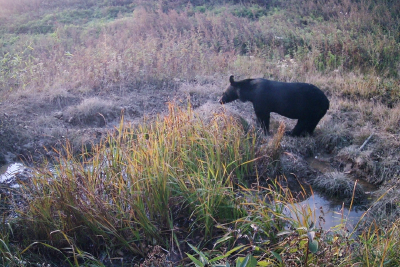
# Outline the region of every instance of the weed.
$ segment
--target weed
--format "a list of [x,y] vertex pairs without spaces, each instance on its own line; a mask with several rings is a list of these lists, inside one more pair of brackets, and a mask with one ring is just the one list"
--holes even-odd
[[[290,191],[284,188],[276,181],[271,181],[268,187],[259,187],[253,190],[244,189],[246,200],[243,204],[247,211],[247,216],[239,219],[234,223],[235,227],[230,227],[231,224],[220,226],[226,234],[216,241],[213,250],[200,250],[192,247],[193,251],[200,257],[189,256],[193,263],[197,266],[203,266],[208,263],[214,266],[226,266],[231,262],[242,263],[246,266],[286,266],[290,265],[307,266],[331,264],[338,265],[347,265],[350,261],[351,245],[354,241],[343,235],[344,224],[326,232],[315,227],[317,220],[322,218],[315,218],[313,210],[308,206],[297,206],[297,198],[292,195]],[[237,252],[231,256],[232,250]],[[247,262],[247,265],[242,262]]]
[[357,247],[355,255],[355,262],[364,266],[397,266],[400,262],[397,252],[399,248],[398,238],[399,232],[398,226],[400,221],[396,220],[392,225],[387,228],[383,228],[379,226],[375,223],[373,223],[362,232],[360,236],[360,245]]

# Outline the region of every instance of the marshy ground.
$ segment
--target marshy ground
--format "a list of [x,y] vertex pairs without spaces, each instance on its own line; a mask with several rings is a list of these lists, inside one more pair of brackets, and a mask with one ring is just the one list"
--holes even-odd
[[[9,228],[32,234],[24,241],[22,237],[8,233],[8,224],[3,223],[0,238],[10,250],[0,248],[6,263],[16,267],[27,253],[24,249],[39,240],[52,246],[54,254],[49,256],[36,246],[27,257],[32,262],[64,259],[64,264],[75,265],[91,260],[100,265],[108,259],[117,257],[132,260],[133,255],[149,259],[155,249],[166,248],[164,262],[182,260],[186,252],[193,252],[184,240],[204,248],[212,255],[220,255],[240,245],[247,246],[256,240],[241,236],[240,231],[254,234],[258,242],[269,240],[269,245],[260,245],[263,252],[259,254],[248,247],[240,256],[252,253],[261,262],[270,259],[273,264],[295,262],[299,265],[322,264],[324,256],[336,265],[360,262],[367,258],[376,263],[391,261],[395,266],[398,262],[396,237],[398,233],[400,160],[400,51],[398,29],[400,5],[394,2],[377,3],[370,1],[361,4],[356,1],[328,1],[324,4],[307,1],[302,5],[290,0],[265,4],[263,0],[237,4],[233,1],[177,1],[169,3],[162,1],[85,1],[1,1],[0,6],[0,165],[21,161],[40,170],[34,184],[25,188],[37,201],[35,205],[17,207],[28,228],[21,230],[18,220]],[[361,239],[352,244],[367,251],[358,254],[348,246],[339,256],[327,252],[328,246],[333,250],[343,245],[337,233],[330,239],[328,232],[318,232],[320,250],[327,254],[310,256],[296,235],[303,229],[285,233],[282,224],[267,224],[278,212],[276,207],[263,214],[262,202],[252,199],[253,203],[239,204],[230,198],[214,200],[235,211],[229,214],[231,221],[222,220],[220,207],[206,220],[209,210],[201,210],[203,195],[194,196],[193,187],[200,192],[198,185],[213,187],[193,174],[182,175],[178,168],[193,170],[197,168],[179,157],[168,163],[171,169],[147,170],[152,175],[166,171],[165,188],[149,190],[156,185],[149,183],[134,192],[123,191],[123,174],[136,171],[124,169],[133,164],[126,155],[132,153],[110,154],[108,146],[118,139],[109,139],[111,134],[122,133],[121,118],[128,129],[124,138],[140,147],[140,135],[146,136],[154,130],[142,125],[153,125],[158,119],[173,130],[175,126],[171,112],[179,119],[192,112],[200,121],[187,118],[186,124],[193,125],[193,137],[222,142],[234,137],[245,144],[254,138],[255,151],[247,150],[247,146],[240,144],[229,162],[219,165],[226,171],[233,162],[247,162],[238,155],[259,159],[247,174],[211,173],[224,180],[228,177],[242,186],[248,182],[248,186],[276,202],[294,203],[280,198],[292,196],[286,188],[297,190],[310,185],[322,195],[341,199],[346,204],[365,203],[365,199],[374,199],[359,229]],[[330,108],[311,137],[295,138],[281,135],[282,127],[292,129],[296,122],[272,113],[271,136],[263,136],[257,125],[251,104],[238,102],[222,106],[217,101],[228,84],[230,74],[239,79],[263,77],[271,80],[308,82],[316,85],[326,93],[330,101]],[[49,161],[54,164],[73,159],[83,153],[95,158],[97,151],[122,168],[99,165],[90,175],[77,165],[59,170],[60,177],[65,177],[65,184],[41,184],[40,177],[53,177],[39,164]],[[157,201],[143,202],[145,216],[141,217],[129,208],[139,192],[157,194],[162,189],[168,192]],[[81,198],[93,205],[104,218],[98,218],[81,202],[75,202],[73,195],[62,195],[66,188],[87,190]],[[67,246],[74,249],[83,247],[95,257],[74,257],[84,254],[63,252],[62,257],[54,250]],[[259,188],[271,186],[266,180],[278,178],[282,196]],[[47,202],[40,195],[45,193],[50,197],[66,200],[62,203]],[[80,227],[91,229],[87,237],[79,239]],[[259,233],[259,229],[272,232],[284,234],[267,237]],[[375,231],[389,234],[367,242]],[[230,129],[220,140],[214,129]],[[234,191],[218,189],[222,195],[231,196],[239,193]],[[78,220],[68,219],[70,213],[76,218],[86,213],[91,215]],[[118,209],[100,205],[98,201],[115,204]],[[133,148],[115,146],[115,151],[129,151]],[[171,210],[169,214],[154,215],[157,210]],[[210,159],[201,153],[199,164]],[[131,136],[133,129],[147,129]],[[185,139],[182,147],[189,147],[190,139]],[[4,216],[11,214],[8,208],[2,208]],[[97,176],[110,182],[97,183]],[[71,210],[63,209],[65,202],[72,206]],[[173,165],[182,160],[190,165]],[[301,244],[298,251],[293,249],[297,241]],[[198,129],[201,124],[211,135]],[[206,234],[196,235],[196,227]],[[121,182],[115,189],[112,180]],[[224,128],[228,120],[233,127]],[[167,190],[170,183],[178,186]],[[207,172],[198,170],[199,177]],[[255,134],[246,140],[246,134]],[[95,255],[96,250],[106,252]],[[68,153],[64,152],[68,141]],[[178,191],[182,196],[173,195]]]

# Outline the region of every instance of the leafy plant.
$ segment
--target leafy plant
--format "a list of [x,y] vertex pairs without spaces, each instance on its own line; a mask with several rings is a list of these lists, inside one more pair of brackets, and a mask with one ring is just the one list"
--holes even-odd
[[[227,262],[225,264],[217,263],[223,260],[226,260],[230,255],[239,250],[243,248],[245,246],[238,246],[230,250],[222,255],[215,257],[211,259],[208,257],[202,252],[197,249],[197,248],[190,244],[188,244],[193,251],[199,256],[199,259],[196,259],[193,255],[186,253],[187,255],[190,259],[195,265],[197,267],[211,266],[216,267],[228,267],[230,266],[229,262]],[[247,265],[238,265],[241,266],[249,266]]]

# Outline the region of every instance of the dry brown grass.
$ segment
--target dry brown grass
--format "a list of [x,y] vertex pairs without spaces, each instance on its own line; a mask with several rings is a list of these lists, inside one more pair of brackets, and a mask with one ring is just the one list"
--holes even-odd
[[[364,20],[358,18],[374,15],[356,4],[347,2],[340,6],[331,1],[326,5],[308,3],[302,7],[304,17],[314,14],[316,9],[327,16],[324,21],[303,24],[295,18],[291,18],[292,14],[279,12],[256,21],[233,15],[229,8],[221,9],[222,15],[216,15],[212,12],[194,13],[189,9],[178,11],[172,9],[165,13],[156,8],[137,7],[131,17],[120,18],[100,26],[77,27],[69,25],[57,24],[54,34],[38,36],[34,39],[26,39],[16,43],[9,57],[5,58],[11,73],[2,81],[4,88],[25,89],[31,92],[43,88],[48,91],[52,88],[62,86],[68,89],[77,91],[81,88],[96,90],[130,86],[145,83],[155,83],[160,85],[175,78],[188,81],[207,75],[236,73],[244,77],[257,76],[271,77],[278,80],[315,82],[320,78],[323,85],[331,84],[326,90],[354,98],[374,99],[393,105],[393,98],[397,92],[398,82],[393,79],[385,78],[385,74],[374,74],[375,66],[371,62],[384,63],[379,65],[389,66],[386,58],[378,57],[396,57],[397,50],[394,37],[386,37],[385,33],[374,28],[371,33],[365,32],[365,36],[356,38],[351,34],[355,27],[361,27]],[[338,16],[345,10],[351,10],[350,16]],[[343,74],[349,69],[354,69],[356,74],[352,75]],[[3,0],[3,3],[19,6],[24,5]],[[16,54],[21,58],[18,62],[13,61],[12,56]],[[331,12],[325,6],[337,5]],[[68,5],[75,5],[75,1],[69,1]],[[285,20],[288,15],[292,20]],[[291,1],[286,1],[284,7]],[[363,78],[365,72],[369,75]]]
[[[73,6],[78,4],[83,5],[89,7],[95,5],[97,1],[93,0],[87,0],[83,1],[77,0],[67,0],[63,1],[59,0],[0,0],[0,19],[2,14],[6,17],[26,12],[31,12],[35,13],[36,12],[54,8],[59,8]],[[118,2],[123,2],[122,0]]]
[[63,115],[66,120],[74,125],[93,125],[99,127],[104,126],[108,120],[113,119],[118,116],[120,111],[112,102],[112,101],[101,99],[97,97],[93,97],[84,99],[81,103],[75,106],[71,106],[67,108]]
[[353,196],[356,201],[359,201],[363,199],[365,195],[363,188],[344,173],[336,172],[331,172],[320,176],[316,178],[313,182],[313,186],[318,189],[325,193],[326,195],[335,197],[340,198],[350,203]]
[[14,1],[6,0],[0,0],[0,19],[3,15],[3,17],[7,17],[19,12],[25,12],[30,10],[31,9],[37,9],[42,1],[38,0],[18,0]]

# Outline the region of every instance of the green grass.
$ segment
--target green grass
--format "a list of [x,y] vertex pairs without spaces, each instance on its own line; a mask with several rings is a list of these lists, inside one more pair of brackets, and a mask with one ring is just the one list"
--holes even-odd
[[373,223],[363,231],[360,235],[360,244],[358,247],[359,250],[356,254],[356,261],[360,262],[363,266],[397,266],[400,264],[400,260],[397,254],[399,247],[398,236],[399,238],[399,221],[397,220],[389,227],[384,229],[375,223]]
[[191,109],[182,110],[171,104],[168,116],[158,118],[153,122],[136,127],[121,124],[116,134],[110,136],[105,142],[98,145],[90,155],[83,155],[80,160],[75,159],[67,146],[60,158],[60,162],[52,168],[39,169],[31,184],[26,185],[23,192],[28,196],[26,209],[20,211],[21,223],[26,226],[18,230],[26,246],[35,240],[52,240],[50,245],[60,249],[65,246],[93,253],[104,250],[111,254],[118,250],[122,250],[132,254],[144,256],[143,246],[158,244],[167,247],[171,246],[168,239],[176,237],[174,231],[179,220],[183,220],[187,238],[200,234],[205,240],[209,240],[214,232],[214,224],[231,222],[246,214],[235,198],[237,184],[246,184],[246,180],[252,173],[255,156],[255,136],[253,130],[245,134],[238,121],[217,113],[210,123],[206,124],[192,113]]

